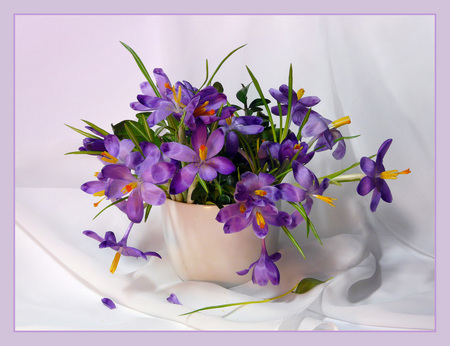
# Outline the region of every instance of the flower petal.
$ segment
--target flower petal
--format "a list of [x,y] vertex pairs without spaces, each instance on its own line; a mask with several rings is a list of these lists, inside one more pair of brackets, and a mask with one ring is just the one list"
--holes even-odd
[[373,179],[371,177],[367,176],[366,176],[362,178],[357,187],[357,193],[362,196],[365,196],[375,188],[375,184]]
[[204,163],[200,165],[199,172],[198,172],[201,179],[205,180],[206,181],[210,181],[214,180],[217,176],[217,171],[211,166],[207,163]]
[[170,194],[177,194],[187,190],[192,183],[195,177],[199,170],[198,164],[189,164],[178,171],[174,176],[171,182],[170,189]]
[[160,188],[151,183],[145,182],[142,184],[141,191],[142,199],[147,203],[151,205],[155,205],[156,206],[164,204],[165,200],[166,200],[166,196],[163,190]]
[[225,234],[233,233],[241,231],[247,227],[251,224],[252,219],[251,217],[247,218],[241,217],[242,216],[237,216],[232,218],[231,218],[226,221],[224,226],[223,229]]
[[218,128],[211,133],[206,143],[206,147],[208,148],[207,156],[206,158],[208,159],[213,157],[217,155],[222,149],[224,145],[224,141],[225,139],[224,134],[222,131],[222,129]]
[[110,299],[108,298],[102,298],[101,300],[104,305],[110,309],[115,309],[116,307],[115,303]]
[[164,155],[168,157],[179,161],[186,162],[199,162],[200,160],[198,154],[188,147],[179,143],[175,142],[170,142],[168,143],[163,143],[160,148]]
[[126,210],[129,220],[135,223],[140,223],[142,220],[144,214],[144,210],[143,201],[140,189],[136,188],[131,191],[131,192],[127,201]]
[[223,157],[214,157],[204,162],[218,172],[226,175],[230,174],[236,170],[236,168],[230,159]]
[[167,301],[173,304],[183,305],[179,302],[179,301],[177,297],[173,292],[167,299]]

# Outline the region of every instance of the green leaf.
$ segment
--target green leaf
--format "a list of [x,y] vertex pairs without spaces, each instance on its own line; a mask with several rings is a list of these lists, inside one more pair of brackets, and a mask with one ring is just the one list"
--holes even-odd
[[294,245],[298,250],[303,257],[303,258],[307,259],[306,258],[303,251],[298,243],[287,228],[284,226],[282,226],[282,230],[283,229],[285,233]]
[[236,94],[237,99],[245,105],[247,104],[247,95],[249,88],[251,84],[251,83],[246,86],[242,85],[242,87]]
[[101,128],[90,122],[85,120],[81,120],[97,131],[106,136],[110,134],[109,133]]
[[219,93],[223,93],[224,89],[221,83],[219,82],[215,82],[213,85],[213,86],[217,91]]
[[203,188],[206,192],[207,193],[209,193],[207,186],[204,180],[197,174],[197,175],[199,182]]
[[126,197],[122,198],[118,200],[117,200],[101,210],[93,219],[94,220],[103,212],[107,209],[114,205],[123,201],[129,198],[128,197],[127,195]]
[[74,152],[69,152],[64,154],[64,155],[75,154],[96,155],[100,155],[103,153],[100,151],[76,151]]
[[86,132],[82,130],[76,128],[66,124],[64,124],[68,127],[82,135],[88,138],[99,139],[103,139],[91,133]]
[[122,42],[120,42],[132,55],[134,58],[139,68],[151,86],[155,93],[156,97],[161,97],[159,91],[154,83],[151,78],[147,70],[139,57],[134,51],[131,47]]
[[327,280],[323,281],[318,280],[313,278],[305,278],[299,283],[297,287],[293,293],[299,294],[303,294],[309,291],[315,287],[326,282],[330,280],[331,278]]
[[[252,109],[253,110],[262,110],[262,109],[257,107],[261,106],[265,105],[264,104],[263,100],[260,98],[253,100],[250,104],[248,108]],[[271,101],[267,99],[265,99],[265,100],[265,101],[268,105]]]
[[244,47],[246,44],[235,49],[226,56],[221,62],[218,66],[209,80],[207,84],[208,87],[211,84],[212,80],[219,70],[225,61],[233,54],[238,50]]
[[147,204],[146,206],[145,215],[144,222],[147,222],[148,217],[150,213],[152,206],[153,205]]
[[139,142],[135,136],[127,123],[124,124],[125,131],[126,129],[127,134],[131,140],[132,140],[134,144],[136,149],[140,152],[143,157],[145,158],[145,156],[143,152],[141,146],[140,148]]
[[277,142],[277,138],[275,130],[275,126],[273,122],[272,115],[269,107],[268,106],[265,98],[259,83],[247,65],[246,67],[248,72],[252,80],[265,107],[271,126],[272,133],[273,137],[273,142]]

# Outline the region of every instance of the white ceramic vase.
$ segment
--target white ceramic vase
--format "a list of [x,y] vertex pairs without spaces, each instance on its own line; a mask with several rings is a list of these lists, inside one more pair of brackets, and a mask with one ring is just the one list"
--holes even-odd
[[[206,281],[216,283],[225,287],[231,287],[251,280],[251,272],[243,276],[237,274],[235,272],[248,268],[250,264],[258,260],[261,250],[261,240],[255,235],[251,226],[237,233],[225,234],[223,230],[223,223],[219,223],[215,219],[220,209],[214,205],[200,205],[177,202],[167,199],[162,208],[162,220],[167,253],[178,276],[185,281]],[[277,251],[279,231],[278,227],[271,227],[266,238],[266,244],[269,254]]]

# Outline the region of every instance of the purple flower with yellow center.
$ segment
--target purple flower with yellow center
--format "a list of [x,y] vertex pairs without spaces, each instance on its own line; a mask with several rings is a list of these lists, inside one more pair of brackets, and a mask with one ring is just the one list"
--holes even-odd
[[343,137],[341,133],[337,128],[351,123],[350,117],[346,116],[332,122],[333,121],[323,118],[324,122],[328,124],[328,128],[321,133],[316,136],[317,142],[315,146],[315,151],[332,150],[333,146],[337,143],[337,147],[333,152],[333,157],[338,160],[342,159],[345,155],[346,151],[346,145],[343,139],[339,139]]
[[357,192],[363,197],[373,190],[370,207],[371,211],[375,212],[381,199],[390,204],[393,200],[391,192],[385,180],[388,179],[397,179],[398,174],[407,174],[411,173],[410,168],[400,172],[394,170],[386,171],[383,162],[384,157],[392,142],[392,138],[384,141],[377,152],[376,161],[374,161],[367,157],[363,157],[360,162],[360,166],[362,170],[366,175],[366,176],[362,178],[357,187]]
[[224,120],[220,120],[219,123],[226,136],[226,141],[225,143],[227,152],[231,157],[235,156],[238,150],[239,146],[239,140],[237,132],[247,135],[252,135],[260,133],[265,129],[261,124],[263,120],[259,117],[255,116],[242,116],[238,117],[230,116]]
[[276,179],[271,174],[265,173],[260,173],[257,175],[251,172],[246,172],[241,175],[241,180],[236,184],[234,197],[237,202],[246,202],[250,205],[254,205],[263,207],[270,203],[273,204],[281,198],[281,193],[276,187],[272,186]]
[[127,139],[119,140],[117,136],[113,135],[107,135],[104,141],[105,151],[103,151],[100,158],[103,164],[107,165],[110,164],[124,164],[128,166],[128,160],[127,162],[128,155],[133,151],[134,145],[131,139]]
[[[305,89],[300,89],[296,94],[293,90],[292,93],[291,114],[292,120],[297,126],[301,125],[310,108],[316,105],[320,102],[319,98],[315,96],[304,97]],[[307,122],[302,129],[302,136],[309,137],[313,137],[327,129],[327,125],[320,114],[312,110],[311,111]],[[270,93],[281,105],[282,116],[288,114],[289,95],[289,89],[287,85],[284,84],[280,86],[279,90],[273,89],[268,90]],[[280,115],[278,106],[273,106],[271,110],[273,114]]]
[[147,261],[147,256],[154,256],[160,258],[162,257],[156,252],[144,252],[138,249],[131,247],[127,246],[127,241],[131,230],[134,224],[135,223],[131,222],[127,229],[125,234],[122,239],[118,243],[116,240],[115,234],[109,231],[105,233],[105,237],[104,238],[100,236],[96,233],[92,231],[88,230],[84,231],[83,234],[96,240],[100,242],[99,248],[110,248],[117,252],[116,253],[110,268],[110,272],[113,273],[115,272],[121,256],[130,256],[138,258],[143,258]]
[[[226,95],[217,91],[214,87],[210,86],[198,92],[192,99],[186,107],[186,113],[184,121],[187,127],[191,130],[195,130],[197,123],[196,119],[200,119],[206,125],[222,120],[228,119],[237,110],[232,106],[226,106],[227,100]],[[220,117],[218,113],[221,107]]]
[[105,166],[102,170],[102,175],[111,180],[108,184],[105,191],[105,195],[110,198],[120,198],[129,193],[126,203],[126,212],[129,219],[135,223],[141,222],[144,212],[144,202],[150,205],[160,205],[165,202],[166,196],[163,190],[155,185],[164,184],[173,176],[176,168],[173,164],[166,162],[160,162],[160,152],[157,146],[149,142],[146,147],[147,157],[141,164],[136,167],[136,176],[132,174],[129,168],[124,165],[117,164]]
[[273,167],[273,160],[277,160],[280,164],[286,160],[291,161],[296,155],[296,161],[305,164],[309,162],[314,155],[314,151],[307,153],[308,149],[308,145],[303,142],[299,143],[297,138],[294,133],[290,133],[281,143],[282,144],[278,143],[269,141],[264,141],[261,146],[258,152],[258,157],[260,160],[262,166],[267,162],[269,163],[269,167]]
[[262,239],[262,243],[261,252],[259,259],[255,262],[250,265],[248,269],[237,272],[238,275],[245,275],[253,268],[252,278],[252,282],[261,286],[267,285],[269,281],[274,285],[278,285],[280,281],[280,274],[278,269],[274,262],[278,261],[281,257],[281,254],[277,252],[269,256],[266,247],[265,243],[265,239]]
[[[172,86],[169,79],[162,69],[154,69],[154,74],[156,82],[161,98],[155,96],[153,89],[145,82],[141,84],[141,89],[144,94],[137,96],[138,102],[134,102],[129,105],[134,109],[140,111],[155,111],[149,115],[147,121],[150,127],[152,127],[170,115],[174,116],[177,120],[181,119],[185,112],[184,122],[189,129],[195,130],[196,126],[196,119],[200,118],[206,125],[219,120],[227,118],[236,110],[233,106],[225,107],[227,100],[225,95],[217,92],[215,88],[211,86],[207,87],[200,91],[195,88],[189,83],[185,81],[183,83],[179,82]],[[220,117],[217,117],[217,111],[223,107]]]
[[154,91],[148,82],[141,83],[140,87],[143,94],[138,95],[137,98],[138,102],[134,102],[130,104],[131,108],[138,111],[153,111],[149,116],[147,120],[150,127],[152,127],[172,114],[181,117],[183,110],[193,97],[196,90],[187,82],[183,83],[177,82],[174,87],[167,76],[161,68],[155,68],[153,72],[155,77],[157,87],[161,97],[157,97]]
[[170,189],[170,194],[178,194],[188,189],[197,174],[199,174],[200,178],[206,181],[211,181],[215,179],[218,173],[228,175],[235,171],[235,167],[231,161],[227,158],[215,156],[222,150],[224,143],[224,135],[221,129],[217,129],[208,136],[206,127],[201,121],[197,123],[197,128],[192,134],[191,141],[192,149],[186,146],[176,142],[162,143],[161,148],[163,154],[172,159],[183,162],[190,163],[179,170],[174,176],[171,182]]
[[312,197],[319,199],[334,207],[333,200],[337,200],[334,198],[323,196],[323,192],[329,187],[329,179],[325,178],[320,184],[316,176],[308,169],[303,165],[296,161],[293,161],[292,165],[294,178],[300,187],[295,186],[289,183],[282,183],[276,186],[282,194],[282,199],[291,202],[301,202],[305,201],[304,206],[305,211],[306,211],[308,215],[311,210],[313,203]]

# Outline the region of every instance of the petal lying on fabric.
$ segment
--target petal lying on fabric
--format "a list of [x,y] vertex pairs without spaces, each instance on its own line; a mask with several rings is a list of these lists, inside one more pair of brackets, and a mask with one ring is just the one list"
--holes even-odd
[[101,300],[104,305],[110,309],[115,309],[116,307],[115,303],[110,299],[108,298],[102,298]]

